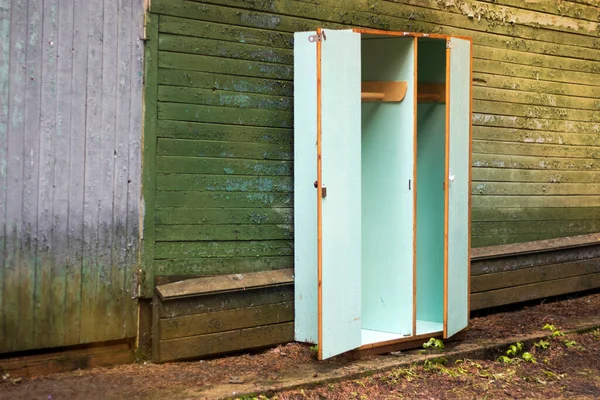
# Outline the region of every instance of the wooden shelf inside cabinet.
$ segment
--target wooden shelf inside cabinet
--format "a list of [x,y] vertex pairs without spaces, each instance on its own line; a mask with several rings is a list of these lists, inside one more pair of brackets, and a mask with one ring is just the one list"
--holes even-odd
[[417,84],[417,102],[439,102],[444,103],[445,101],[446,89],[445,84]]
[[369,82],[362,82],[361,87],[361,101],[401,102],[405,97],[407,90],[407,81],[371,81]]

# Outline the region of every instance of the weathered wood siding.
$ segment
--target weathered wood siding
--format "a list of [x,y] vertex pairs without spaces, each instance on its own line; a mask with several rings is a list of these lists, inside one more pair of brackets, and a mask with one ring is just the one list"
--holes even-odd
[[135,336],[134,273],[136,269],[139,237],[142,92],[142,27],[144,11],[142,0],[0,0],[0,250],[0,353],[110,340]]
[[292,266],[292,95],[292,32],[324,27],[357,26],[395,30],[449,33],[474,37],[473,245],[477,247],[588,233],[600,230],[600,171],[597,160],[600,141],[600,9],[595,2],[491,0],[487,1],[420,0],[385,1],[331,0],[209,0],[205,1],[153,0],[147,57],[153,59],[148,90],[156,96],[146,99],[156,123],[145,132],[150,144],[144,156],[157,172],[146,175],[152,186],[148,186],[146,207],[145,238],[156,245],[145,252],[146,263],[154,262],[149,275],[196,275],[286,268]]

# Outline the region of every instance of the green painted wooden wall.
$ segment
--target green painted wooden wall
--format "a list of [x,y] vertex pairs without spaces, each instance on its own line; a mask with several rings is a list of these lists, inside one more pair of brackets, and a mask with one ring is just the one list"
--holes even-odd
[[278,269],[292,266],[293,205],[292,160],[293,32],[323,27],[336,28],[351,26],[472,36],[474,40],[473,186],[472,245],[476,247],[582,234],[600,230],[600,170],[597,163],[600,140],[600,8],[594,0],[552,2],[548,1],[493,0],[483,1],[436,0],[361,1],[357,0],[209,0],[205,1],[153,0],[149,14],[146,75],[145,192],[144,261],[149,275],[192,275]]

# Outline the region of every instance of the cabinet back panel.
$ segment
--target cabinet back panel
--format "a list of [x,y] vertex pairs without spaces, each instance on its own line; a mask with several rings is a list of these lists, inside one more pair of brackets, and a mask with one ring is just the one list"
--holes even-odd
[[362,39],[362,81],[408,81],[407,96],[399,103],[368,102],[362,104],[362,299],[363,328],[380,331],[404,334],[412,334],[413,274],[413,192],[409,187],[409,180],[413,180],[414,160],[414,83],[415,49],[413,38]]
[[446,77],[446,40],[440,39],[418,38],[418,74],[417,79],[418,83],[435,83],[440,84],[445,83]]

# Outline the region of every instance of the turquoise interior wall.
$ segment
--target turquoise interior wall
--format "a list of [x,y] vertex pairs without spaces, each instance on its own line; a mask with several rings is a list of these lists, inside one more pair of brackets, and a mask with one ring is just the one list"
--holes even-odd
[[409,180],[413,179],[414,139],[414,40],[410,38],[362,39],[362,81],[409,81],[406,98],[399,103],[362,102],[362,304],[363,328],[408,335],[412,332],[413,304],[413,193],[409,188]]
[[[417,296],[417,319],[436,322],[443,322],[444,268],[444,196],[443,183],[445,176],[445,103],[419,103],[417,110],[417,212]],[[420,39],[418,43],[418,83],[445,83],[445,40]]]
[[417,124],[418,128],[417,147],[417,251],[416,255],[417,263],[417,319],[438,322],[443,322],[444,264],[444,193],[442,185],[445,171],[445,108],[444,104],[424,103],[418,105],[418,112]]

